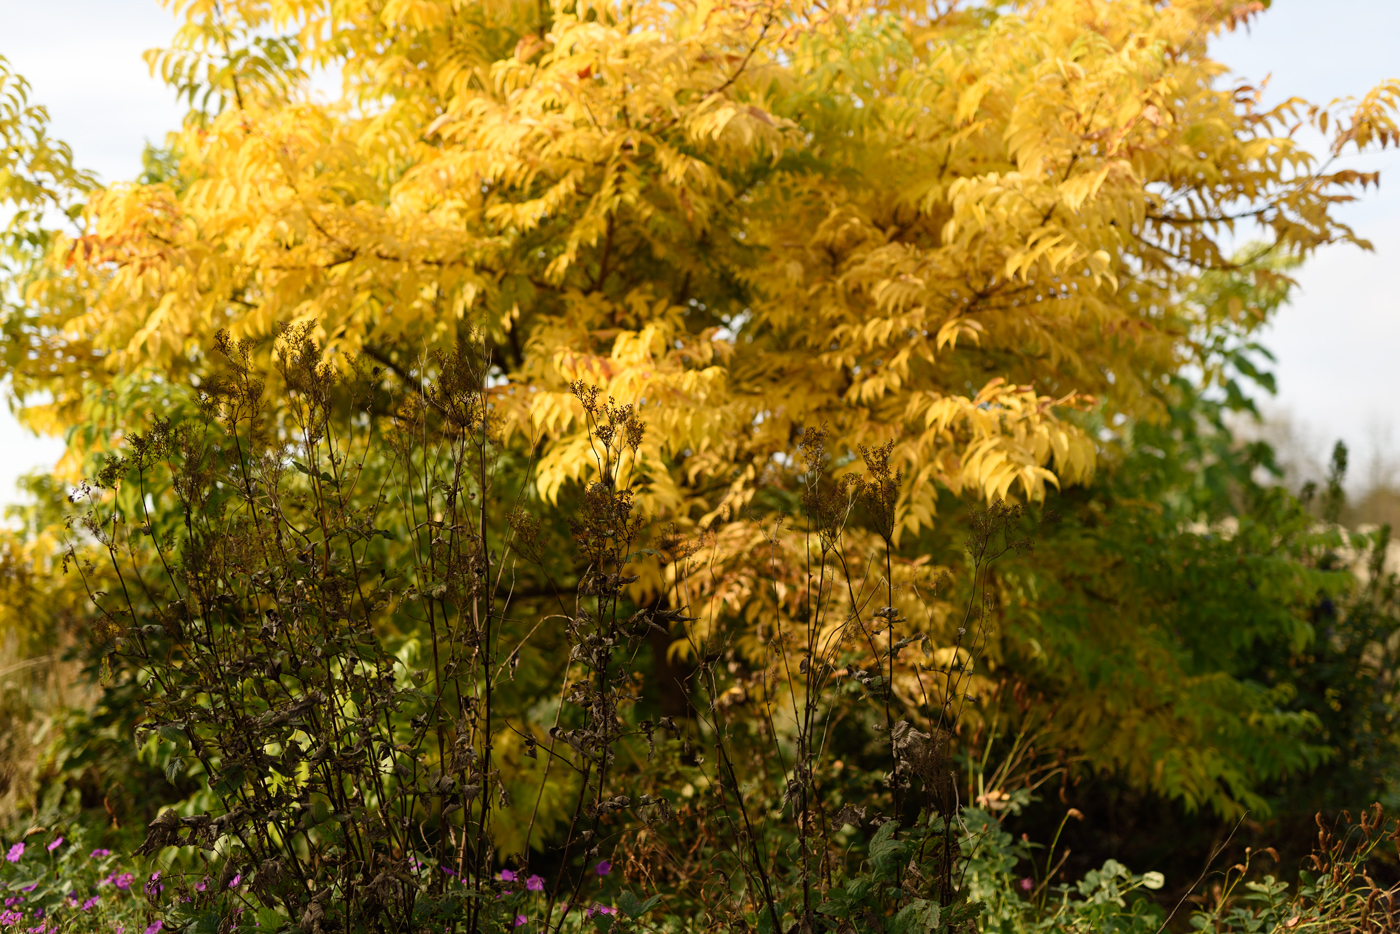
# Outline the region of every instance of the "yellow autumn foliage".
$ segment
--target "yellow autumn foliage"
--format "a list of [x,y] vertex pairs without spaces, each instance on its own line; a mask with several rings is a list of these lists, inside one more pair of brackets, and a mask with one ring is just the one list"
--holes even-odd
[[[1278,252],[1300,255],[1355,234],[1331,215],[1337,201],[1372,177],[1322,164],[1289,136],[1304,121],[1332,134],[1335,150],[1393,142],[1397,86],[1384,86],[1360,103],[1317,109],[1295,101],[1267,111],[1208,54],[1208,40],[1261,7],[1217,0],[1038,0],[1001,12],[974,2],[817,3],[812,0],[172,0],[181,25],[171,49],[150,53],[151,66],[191,100],[169,170],[97,191],[86,204],[82,234],[57,241],[11,327],[10,375],[33,425],[56,432],[88,419],[94,388],[115,373],[150,372],[177,379],[198,367],[216,329],[267,339],[279,323],[312,322],[328,352],[367,356],[402,377],[468,333],[484,337],[501,372],[493,391],[508,436],[541,442],[537,487],[549,499],[589,469],[580,408],[566,387],[577,378],[644,408],[643,507],[655,515],[701,524],[744,508],[773,458],[789,450],[802,427],[825,424],[850,448],[894,442],[893,461],[905,474],[898,525],[906,534],[931,524],[940,488],[991,499],[1042,498],[1047,487],[1083,481],[1095,471],[1095,441],[1068,414],[1099,405],[1107,418],[1159,416],[1170,375],[1195,362],[1203,334],[1258,324],[1247,307],[1220,321],[1184,300],[1200,271],[1225,266],[1221,243],[1240,223],[1260,224]],[[339,95],[314,92],[311,75],[339,75]]]

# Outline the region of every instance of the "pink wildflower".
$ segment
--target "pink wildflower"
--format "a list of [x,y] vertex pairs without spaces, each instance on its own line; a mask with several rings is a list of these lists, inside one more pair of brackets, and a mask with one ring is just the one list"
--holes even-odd
[[52,852],[62,845],[65,837],[59,836],[47,845],[48,852]]
[[90,858],[103,858],[110,855],[111,851],[108,849],[99,848],[94,850],[90,854]]
[[517,875],[513,870],[505,869],[500,872],[498,878],[502,881],[516,881]]
[[25,850],[25,844],[22,842],[18,842],[11,847],[8,852],[6,858],[10,863],[17,863],[22,856]]
[[514,926],[518,928],[519,927],[523,926],[527,923],[527,919],[525,915],[519,915],[515,917],[515,922]]
[[531,875],[526,880],[526,889],[529,891],[542,891],[544,887],[544,879],[538,875]]
[[609,874],[611,869],[611,862],[605,858],[597,864],[595,868],[596,873],[600,876],[605,876]]
[[146,928],[144,934],[157,934],[163,927],[163,921],[158,919]]

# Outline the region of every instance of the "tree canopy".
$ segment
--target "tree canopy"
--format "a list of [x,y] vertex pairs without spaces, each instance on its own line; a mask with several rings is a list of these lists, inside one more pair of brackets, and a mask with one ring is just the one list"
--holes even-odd
[[[1331,208],[1372,177],[1320,164],[1288,135],[1305,120],[1332,133],[1334,151],[1391,140],[1393,85],[1336,114],[1295,101],[1270,109],[1208,56],[1208,38],[1256,11],[1258,4],[1043,1],[1000,14],[980,5],[883,2],[873,7],[805,3],[241,2],[176,3],[183,24],[171,49],[150,53],[151,66],[188,95],[192,110],[157,172],[98,191],[86,204],[80,235],[58,239],[9,329],[16,390],[53,394],[29,416],[49,430],[80,422],[92,382],[115,372],[189,370],[215,329],[268,338],[279,322],[312,321],[330,351],[368,355],[401,372],[475,327],[488,337],[502,375],[496,403],[512,429],[544,443],[539,485],[547,497],[582,471],[580,413],[565,388],[579,377],[655,412],[642,465],[652,512],[692,523],[745,504],[770,457],[789,448],[799,427],[827,422],[850,447],[894,441],[894,462],[908,473],[899,524],[914,531],[931,521],[937,488],[1039,499],[1046,485],[1085,480],[1095,468],[1094,442],[1065,413],[1097,403],[1109,417],[1163,417],[1168,377],[1188,364],[1207,365],[1206,334],[1254,327],[1259,311],[1236,304],[1207,311],[1184,300],[1200,271],[1227,265],[1219,240],[1244,222],[1261,224],[1276,251],[1297,256],[1353,235]],[[307,75],[338,71],[341,95],[319,99]]]

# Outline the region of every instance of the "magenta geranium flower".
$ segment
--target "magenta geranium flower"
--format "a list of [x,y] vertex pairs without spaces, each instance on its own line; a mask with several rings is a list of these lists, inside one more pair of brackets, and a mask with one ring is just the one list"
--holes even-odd
[[22,842],[18,842],[11,847],[8,852],[6,858],[10,863],[17,863],[22,856],[25,850],[25,844]]
[[103,858],[110,855],[111,851],[108,849],[99,848],[94,850],[90,854],[90,858]]
[[528,891],[542,891],[544,887],[544,880],[538,875],[531,875],[526,880],[525,886]]
[[596,873],[600,876],[605,876],[609,874],[611,869],[611,862],[605,858],[597,864],[595,868]]
[[47,851],[52,852],[62,845],[65,837],[59,836],[47,845]]
[[527,920],[526,916],[522,915],[518,915],[515,919],[515,927],[520,927],[526,924]]
[[516,881],[517,875],[513,870],[505,869],[500,872],[498,878],[502,881]]
[[144,934],[157,934],[163,927],[163,921],[158,919],[146,928]]

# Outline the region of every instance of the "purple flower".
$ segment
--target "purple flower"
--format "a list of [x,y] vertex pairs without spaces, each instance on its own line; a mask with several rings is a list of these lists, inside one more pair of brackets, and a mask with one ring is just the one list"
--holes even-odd
[[94,850],[90,853],[90,858],[103,858],[110,855],[111,851],[108,849],[103,849],[99,848]]
[[517,875],[514,871],[507,869],[500,871],[498,878],[502,881],[516,881]]
[[20,891],[27,893],[33,892],[38,886],[38,882],[36,882],[21,888]]
[[134,879],[133,873],[114,874],[109,879],[115,887],[121,890],[125,890],[129,889]]
[[5,899],[4,904],[5,909],[11,908],[16,904],[23,902],[24,898],[21,896],[16,896]]
[[8,852],[6,858],[10,863],[18,863],[25,850],[25,844],[22,842],[18,842],[11,847]]
[[525,915],[519,915],[515,917],[515,922],[514,926],[518,928],[519,927],[523,926],[527,923],[527,919]]
[[445,866],[440,866],[441,871],[446,874],[452,876],[456,875],[455,871]]
[[100,902],[100,896],[93,896],[84,902],[81,906],[81,910],[85,912],[90,910]]
[[1032,879],[1028,877],[1021,879],[1019,884],[1021,889],[1028,892],[1032,890],[1034,883]]
[[590,918],[596,915],[615,915],[618,911],[613,907],[595,904],[594,906],[586,910],[585,917]]
[[605,876],[609,874],[612,868],[610,860],[604,859],[597,864],[595,868],[596,873],[600,876]]
[[544,880],[538,875],[531,875],[526,880],[526,889],[534,892],[542,891],[544,887]]
[[19,923],[23,917],[22,913],[18,911],[8,910],[0,913],[0,926],[8,927]]
[[241,883],[241,873],[236,873],[234,877],[230,881],[227,887],[230,889],[238,887]]
[[161,877],[161,871],[157,870],[150,876],[149,881],[144,885],[144,890],[149,897],[154,898],[158,897],[163,891],[163,884],[159,881]]
[[199,892],[203,892],[206,890],[208,879],[207,875],[199,882],[195,886],[195,890]]
[[163,927],[163,922],[158,919],[146,928],[144,934],[157,934]]
[[47,851],[52,852],[62,845],[65,837],[59,836],[47,845]]

